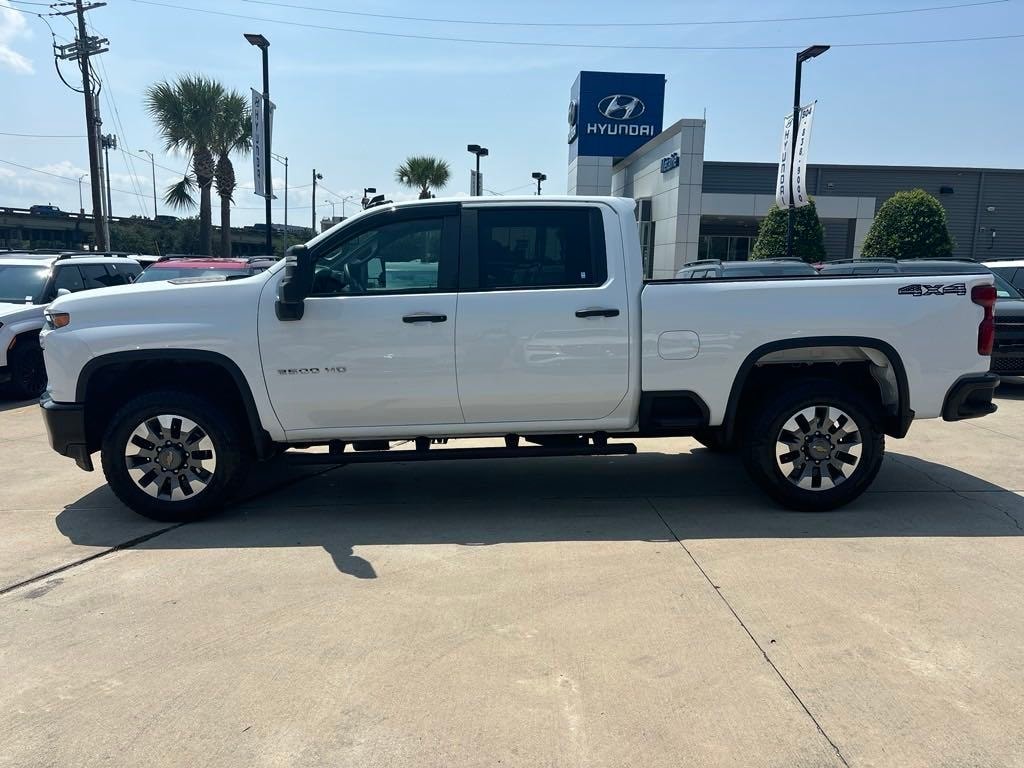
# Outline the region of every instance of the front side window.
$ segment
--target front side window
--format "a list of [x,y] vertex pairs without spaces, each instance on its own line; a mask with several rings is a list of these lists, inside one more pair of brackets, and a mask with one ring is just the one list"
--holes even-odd
[[73,293],[84,289],[84,284],[81,275],[77,266],[73,265],[65,265],[55,268],[54,285],[54,291],[65,289]]
[[438,290],[443,218],[426,218],[386,223],[345,240],[333,250],[318,258],[315,267],[313,295],[335,295],[389,292],[430,292]]
[[598,286],[606,280],[607,272],[603,243],[592,236],[591,215],[600,215],[588,208],[545,209],[532,207],[488,209],[482,206],[477,215],[479,266],[479,286],[483,290]]

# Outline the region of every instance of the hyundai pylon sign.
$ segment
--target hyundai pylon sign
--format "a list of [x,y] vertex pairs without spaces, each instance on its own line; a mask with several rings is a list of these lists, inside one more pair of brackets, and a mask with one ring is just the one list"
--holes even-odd
[[568,111],[570,159],[579,156],[601,156],[624,157],[661,132],[663,120],[665,77],[659,74],[619,73],[583,71],[578,76],[572,88]]

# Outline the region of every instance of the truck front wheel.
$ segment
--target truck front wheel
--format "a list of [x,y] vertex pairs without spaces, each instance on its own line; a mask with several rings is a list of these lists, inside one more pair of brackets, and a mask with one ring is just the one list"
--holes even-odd
[[102,443],[102,467],[108,483],[118,498],[137,513],[158,521],[183,522],[198,520],[222,508],[235,489],[242,475],[244,452],[240,428],[221,408],[204,398],[180,391],[162,391],[139,396],[123,406],[111,420]]
[[752,478],[766,493],[783,506],[800,511],[823,511],[837,508],[855,499],[867,489],[879,471],[884,453],[884,435],[879,427],[876,412],[856,390],[828,380],[807,380],[769,396],[747,425],[743,447],[744,463]]

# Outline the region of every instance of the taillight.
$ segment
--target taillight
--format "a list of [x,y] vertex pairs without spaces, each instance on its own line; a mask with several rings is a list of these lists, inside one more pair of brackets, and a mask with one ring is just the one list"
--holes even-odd
[[990,356],[993,350],[995,334],[994,313],[993,309],[995,305],[997,294],[994,285],[980,285],[972,288],[971,296],[972,302],[982,307],[984,311],[983,318],[978,330],[978,355]]

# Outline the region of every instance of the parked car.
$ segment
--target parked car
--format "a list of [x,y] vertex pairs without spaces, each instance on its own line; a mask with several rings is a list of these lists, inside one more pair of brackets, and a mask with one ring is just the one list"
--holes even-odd
[[899,272],[900,268],[896,258],[871,258],[844,259],[824,262],[818,266],[818,274],[823,275],[839,276],[848,275],[891,274]]
[[818,273],[812,265],[795,258],[793,259],[779,259],[744,261],[723,261],[715,259],[709,259],[690,262],[676,272],[675,279],[705,279],[710,278],[727,279],[785,276],[813,276]]
[[983,262],[987,267],[1004,279],[1020,292],[1024,295],[1024,258],[1018,259],[991,260]]
[[[385,450],[393,439],[415,441],[399,460],[634,453],[637,446],[608,439],[713,434],[722,446],[738,448],[753,479],[777,502],[801,510],[828,510],[857,498],[871,483],[881,466],[885,436],[904,437],[915,418],[967,419],[991,413],[998,377],[989,371],[996,293],[991,272],[881,275],[842,280],[761,277],[739,282],[703,280],[645,281],[633,199],[531,196],[430,200],[384,205],[361,212],[303,245],[265,272],[245,280],[147,284],[56,300],[41,340],[51,380],[41,404],[52,447],[89,471],[99,450],[106,479],[116,495],[138,513],[162,520],[194,520],[222,508],[255,462],[293,446],[328,445],[330,452],[291,453],[294,463],[397,460]],[[432,449],[435,440],[504,436],[505,448]],[[371,280],[400,265],[416,265],[416,284],[398,290]]]
[[173,256],[162,257],[147,267],[142,275],[136,282],[145,283],[192,278],[211,278],[236,279],[260,273],[276,262],[269,257],[231,258]]
[[995,273],[995,284],[997,291],[997,298],[995,314],[995,345],[993,350],[991,370],[998,374],[1008,376],[1024,376],[1024,295],[1004,279],[999,273]]
[[18,398],[40,397],[46,386],[47,380],[38,338],[44,323],[44,307],[59,296],[92,289],[121,285],[131,282],[141,273],[141,266],[132,259],[88,254],[49,254],[12,252],[0,254],[0,383],[8,386]]

